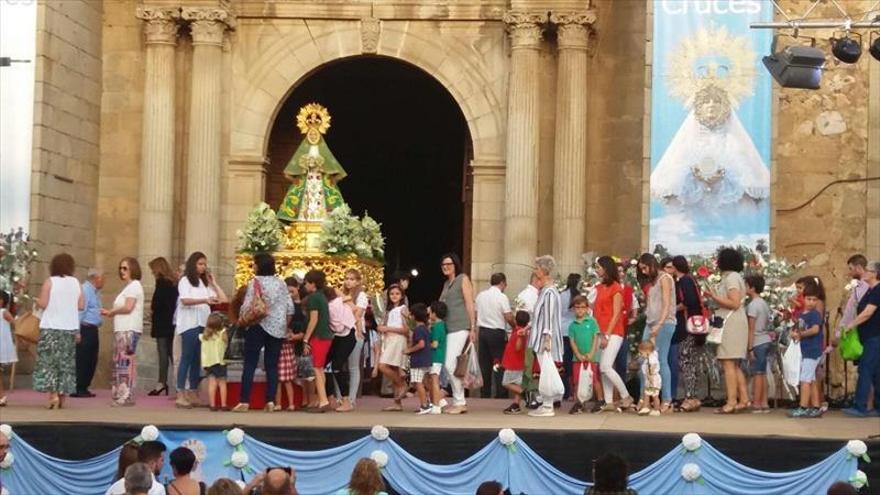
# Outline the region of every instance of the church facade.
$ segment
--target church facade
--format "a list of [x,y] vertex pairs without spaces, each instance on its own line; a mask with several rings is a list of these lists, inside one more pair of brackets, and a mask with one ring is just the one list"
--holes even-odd
[[[67,249],[81,266],[112,267],[123,256],[137,255],[142,264],[158,255],[179,264],[190,251],[204,251],[225,285],[231,285],[238,230],[249,212],[280,179],[270,158],[270,136],[280,107],[303,80],[337,61],[361,57],[384,57],[406,63],[434,78],[453,98],[466,122],[469,139],[466,173],[469,270],[480,284],[500,268],[522,284],[535,255],[553,253],[563,272],[581,270],[581,254],[588,251],[629,255],[648,248],[648,203],[652,2],[648,0],[449,0],[302,1],[298,0],[62,0],[39,0],[31,233],[47,255]],[[774,90],[771,210],[771,249],[781,256],[806,258],[831,287],[843,286],[846,256],[859,251],[880,258],[880,181],[867,179],[880,177],[880,63],[867,56],[849,67],[829,59],[821,91]],[[402,126],[391,109],[367,125]],[[781,1],[785,8],[803,10],[803,0]],[[118,285],[110,281],[104,295],[111,299]],[[862,1],[843,1],[855,11]]]

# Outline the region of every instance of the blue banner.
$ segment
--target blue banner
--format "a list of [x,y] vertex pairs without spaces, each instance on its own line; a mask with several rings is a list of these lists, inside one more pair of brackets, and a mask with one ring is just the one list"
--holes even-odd
[[651,249],[660,244],[675,254],[702,254],[712,252],[720,245],[744,245],[753,247],[759,239],[769,240],[770,215],[771,77],[762,66],[761,57],[769,53],[772,36],[771,30],[750,30],[749,23],[772,20],[772,3],[759,0],[654,0],[652,100],[651,120],[650,235]]

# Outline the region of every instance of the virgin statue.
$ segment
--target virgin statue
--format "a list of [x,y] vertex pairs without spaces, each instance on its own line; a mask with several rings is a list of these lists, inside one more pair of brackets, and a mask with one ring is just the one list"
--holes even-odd
[[297,117],[297,126],[305,137],[284,169],[284,174],[292,183],[277,212],[277,218],[286,222],[304,221],[309,222],[323,222],[330,211],[345,203],[336,184],[347,176],[345,171],[329,149],[323,137],[330,125],[330,116],[325,107],[315,103],[310,103],[302,108]]

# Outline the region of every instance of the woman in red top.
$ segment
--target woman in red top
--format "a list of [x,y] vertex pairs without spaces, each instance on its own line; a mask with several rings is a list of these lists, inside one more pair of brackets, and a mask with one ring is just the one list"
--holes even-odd
[[602,375],[604,399],[603,411],[621,411],[613,402],[613,394],[615,388],[620,395],[621,399],[620,407],[625,409],[632,406],[632,400],[621,377],[615,370],[613,365],[619,350],[624,341],[623,294],[623,289],[618,280],[619,276],[616,262],[610,256],[602,256],[597,260],[596,273],[603,280],[596,287],[597,295],[594,307],[594,314],[599,326],[601,339],[600,346],[603,350],[600,362],[600,371]]

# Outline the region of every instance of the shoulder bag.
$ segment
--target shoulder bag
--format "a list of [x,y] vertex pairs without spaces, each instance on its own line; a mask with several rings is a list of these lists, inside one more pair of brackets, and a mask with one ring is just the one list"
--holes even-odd
[[253,296],[248,307],[243,309],[239,318],[239,326],[246,328],[251,326],[259,322],[267,315],[268,311],[267,305],[264,298],[262,287],[258,279],[254,278],[253,292]]
[[[699,285],[692,275],[688,275],[688,278],[694,283],[700,305],[700,314],[692,315],[688,315],[686,323],[686,329],[689,334],[696,335],[706,335],[710,333],[711,328],[709,322],[709,314],[704,305],[702,294],[701,295]],[[687,314],[687,307],[684,312]],[[684,292],[682,291],[682,297]]]
[[468,371],[469,363],[469,356],[472,350],[473,344],[469,342],[465,347],[461,354],[456,358],[456,364],[453,375],[458,378],[463,378],[467,375]]

